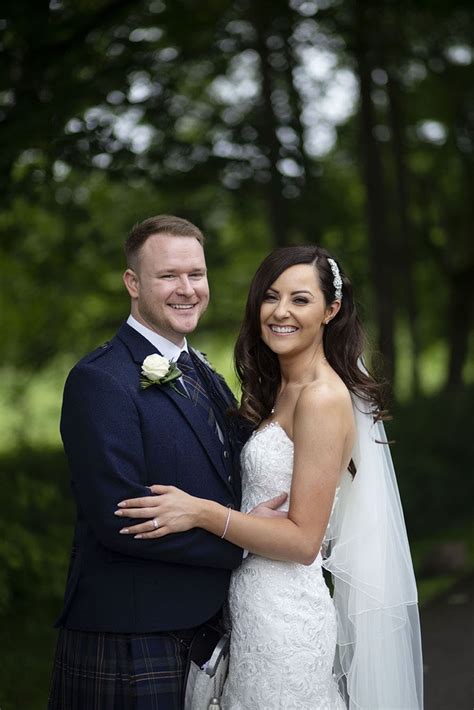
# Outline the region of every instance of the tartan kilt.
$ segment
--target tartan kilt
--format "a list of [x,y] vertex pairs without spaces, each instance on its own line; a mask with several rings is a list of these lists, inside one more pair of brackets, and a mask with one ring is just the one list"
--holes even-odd
[[182,703],[183,686],[188,649],[186,633],[180,632],[160,632],[144,634],[121,634],[84,632],[60,628],[54,662],[48,706],[48,710],[180,710]]

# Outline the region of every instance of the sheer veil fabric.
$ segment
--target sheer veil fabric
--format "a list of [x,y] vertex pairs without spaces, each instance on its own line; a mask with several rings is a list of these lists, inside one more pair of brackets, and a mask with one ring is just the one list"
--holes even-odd
[[345,471],[338,490],[326,535],[323,566],[332,574],[338,629],[335,670],[340,689],[349,710],[422,710],[423,704],[421,640],[415,578],[400,499],[389,447],[382,422],[374,423],[369,403],[352,395],[357,434],[353,457],[357,470],[355,478]]

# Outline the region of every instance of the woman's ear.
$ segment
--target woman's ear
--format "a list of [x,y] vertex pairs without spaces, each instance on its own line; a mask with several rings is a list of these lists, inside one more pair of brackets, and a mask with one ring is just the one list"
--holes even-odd
[[341,307],[341,300],[336,300],[326,309],[323,324],[326,325],[336,316],[339,311]]

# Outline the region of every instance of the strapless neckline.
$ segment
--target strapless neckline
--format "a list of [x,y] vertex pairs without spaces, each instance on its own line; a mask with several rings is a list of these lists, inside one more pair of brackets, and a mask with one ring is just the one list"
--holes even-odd
[[294,443],[287,433],[283,427],[277,420],[270,422],[259,429],[256,429],[252,434],[251,438],[255,438],[260,435],[261,435],[270,430],[275,429],[281,431],[284,437],[289,444],[293,447]]

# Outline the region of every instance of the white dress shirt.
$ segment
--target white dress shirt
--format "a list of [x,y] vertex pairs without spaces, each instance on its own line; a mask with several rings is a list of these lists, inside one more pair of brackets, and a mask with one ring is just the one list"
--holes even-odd
[[[182,351],[189,352],[186,338],[182,347],[180,347],[136,320],[131,314],[127,320],[127,324],[134,329],[149,341],[154,347],[158,349],[161,354],[169,360],[177,361]],[[218,436],[222,444],[224,441],[222,430],[216,420],[216,427]],[[186,385],[180,377],[179,381],[186,391]]]
[[166,338],[139,322],[131,314],[127,320],[127,324],[129,325],[144,337],[165,357],[169,360],[177,361],[182,351],[188,352],[188,347],[186,339],[184,339],[184,345],[180,347]]

